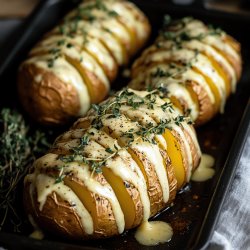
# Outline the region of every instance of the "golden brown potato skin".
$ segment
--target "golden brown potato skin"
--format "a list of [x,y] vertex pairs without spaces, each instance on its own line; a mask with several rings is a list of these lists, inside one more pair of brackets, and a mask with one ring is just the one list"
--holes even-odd
[[[42,228],[47,228],[47,231],[51,232],[51,233],[65,236],[69,238],[76,239],[82,237],[85,233],[80,223],[79,218],[73,207],[69,206],[71,205],[65,201],[59,196],[54,192],[47,198],[44,209],[41,212],[39,209],[39,204],[37,201],[37,197],[35,193],[33,198],[35,202],[33,203],[29,194],[29,190],[30,184],[27,183],[24,188],[23,197],[24,205],[26,209],[26,213],[34,219],[38,224]],[[58,211],[57,212],[57,216],[55,216],[54,210]],[[33,206],[30,204],[34,204]],[[64,218],[63,220],[60,218]]]
[[108,96],[111,83],[116,79],[119,67],[126,65],[131,58],[145,43],[149,37],[151,28],[148,20],[145,16],[134,4],[123,1],[96,1],[85,1],[72,11],[60,22],[56,28],[46,34],[42,39],[30,52],[27,59],[21,65],[18,74],[18,79],[17,83],[20,100],[26,112],[30,114],[32,118],[40,123],[48,125],[62,125],[77,117],[84,115],[90,107],[92,103],[98,103]]
[[[176,20],[171,22],[162,29],[154,44],[144,50],[142,54],[134,63],[132,67],[132,80],[129,86],[135,89],[139,89],[154,88],[158,86],[165,87],[168,92],[167,96],[176,98],[181,106],[184,112],[188,111],[196,126],[202,125],[215,116],[218,112],[223,113],[226,100],[230,94],[234,92],[236,87],[236,82],[240,79],[242,68],[242,63],[240,45],[237,41],[219,29],[216,29],[206,25],[200,21],[192,18],[187,17],[180,20]],[[178,82],[180,87],[174,87],[173,82]]]
[[[175,173],[177,167],[185,177],[183,185],[190,180],[190,173],[198,166],[201,154],[193,127],[189,124],[190,120],[179,113],[159,91],[148,92],[126,89],[117,93],[112,97],[89,111],[88,116],[77,121],[70,130],[57,138],[49,153],[36,160],[30,174],[26,176],[24,187],[24,205],[28,215],[32,216],[41,228],[53,233],[76,239],[92,239],[105,238],[120,234],[125,230],[136,227],[171,204],[176,196],[178,179]],[[174,140],[180,151],[181,159],[178,166],[174,166],[171,159],[176,158],[166,150],[171,145],[169,140]],[[134,115],[134,111],[141,109],[148,115],[148,121],[138,120]],[[163,137],[166,130],[171,131],[172,137]],[[121,110],[127,110],[122,114]]]
[[[24,108],[32,117],[34,119],[43,124],[52,124],[59,125],[63,122],[64,123],[68,123],[70,118],[79,110],[80,105],[77,92],[74,87],[65,83],[51,73],[39,68],[34,65],[24,66],[20,69],[18,79],[18,91],[19,95],[22,100]],[[43,79],[40,83],[35,82],[35,77],[38,75],[43,75]]]

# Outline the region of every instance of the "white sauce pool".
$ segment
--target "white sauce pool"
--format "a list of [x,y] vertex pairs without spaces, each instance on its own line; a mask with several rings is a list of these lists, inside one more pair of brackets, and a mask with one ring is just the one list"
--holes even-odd
[[198,167],[194,172],[192,175],[191,180],[193,181],[200,182],[205,181],[213,177],[215,172],[216,171],[212,168],[214,165],[215,159],[211,156],[206,154],[202,154],[200,165]]
[[153,246],[158,245],[158,244],[167,242],[171,239],[173,235],[173,231],[172,227],[168,223],[161,221],[144,221],[138,228],[135,234],[135,237],[138,242],[143,245],[149,246]]

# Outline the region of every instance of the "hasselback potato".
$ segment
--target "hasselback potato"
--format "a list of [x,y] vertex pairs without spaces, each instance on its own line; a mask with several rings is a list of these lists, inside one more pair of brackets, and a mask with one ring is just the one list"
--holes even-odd
[[220,29],[211,26],[207,26],[201,21],[188,17],[175,21],[171,22],[168,16],[166,16],[166,23],[153,45],[146,49],[133,65],[132,70],[132,80],[129,87],[136,89],[154,88],[158,86],[164,86],[167,90],[167,95],[175,104],[191,116],[196,125],[204,124],[219,112],[223,113],[224,108],[227,97],[236,90],[236,84],[241,75],[242,67],[242,63],[240,51],[240,44],[230,36]]
[[67,15],[58,26],[44,36],[40,42],[31,50],[27,59],[21,64],[18,75],[18,90],[21,101],[26,111],[37,121],[44,124],[62,124],[67,122],[73,118],[85,114],[89,108],[91,103],[97,103],[103,100],[107,95],[109,91],[111,82],[116,78],[119,66],[126,65],[131,57],[143,46],[150,34],[150,26],[148,21],[144,14],[133,4],[127,1],[99,0],[90,1],[85,1]]
[[86,117],[78,119],[70,130],[57,138],[49,153],[35,161],[31,173],[25,177],[24,198],[24,204],[28,214],[32,216],[41,228],[73,238],[81,239],[110,237],[117,234],[121,234],[124,230],[136,227],[170,204],[179,189],[190,180],[191,173],[198,166],[201,155],[195,132],[189,118],[180,114],[176,108],[164,96],[164,90],[160,88],[150,92],[125,89],[117,93],[99,105],[93,105]]

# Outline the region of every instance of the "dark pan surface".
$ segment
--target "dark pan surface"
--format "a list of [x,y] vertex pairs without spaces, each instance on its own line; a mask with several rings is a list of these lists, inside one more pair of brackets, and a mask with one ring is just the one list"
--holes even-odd
[[[171,242],[154,247],[147,247],[139,245],[134,238],[134,230],[128,231],[121,236],[98,241],[72,242],[49,235],[42,241],[34,240],[27,237],[30,228],[26,229],[22,235],[13,234],[7,231],[0,233],[0,244],[10,249],[107,249],[158,249],[199,249],[204,247],[209,241],[226,194],[230,189],[230,184],[233,178],[247,134],[250,129],[250,107],[249,103],[250,85],[250,35],[247,31],[250,26],[250,17],[229,14],[213,11],[207,11],[199,6],[183,7],[167,4],[163,1],[141,1],[136,2],[149,17],[153,27],[153,38],[157,33],[164,14],[169,14],[174,18],[186,16],[193,16],[222,28],[241,42],[244,63],[243,76],[238,86],[236,94],[232,95],[229,100],[224,114],[217,117],[197,131],[199,139],[203,152],[213,155],[216,160],[215,166],[216,174],[210,181],[199,183],[191,182],[176,198],[174,206],[159,214],[156,219],[170,222],[174,230],[174,235]],[[22,36],[16,38],[16,43],[11,44],[5,50],[5,55],[1,54],[0,58],[6,58],[5,62],[0,64],[1,79],[2,89],[0,93],[0,106],[19,107],[15,91],[15,79],[17,66],[24,57],[28,50],[42,34],[55,24],[74,4],[70,1],[48,1],[41,3],[40,7],[27,22],[22,31]],[[122,86],[117,82],[117,87]],[[14,49],[9,49],[14,45]]]

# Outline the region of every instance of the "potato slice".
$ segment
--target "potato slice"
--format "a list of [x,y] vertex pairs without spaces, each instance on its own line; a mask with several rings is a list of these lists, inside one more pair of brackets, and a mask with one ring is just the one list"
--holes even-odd
[[[94,237],[97,238],[107,237],[110,234],[115,235],[119,233],[118,230],[116,220],[110,201],[106,198],[96,193],[91,192],[84,184],[84,183],[80,181],[76,178],[69,176],[64,177],[64,183],[71,188],[78,197],[82,202],[91,215],[93,220],[94,226]],[[92,178],[96,181],[102,185],[108,185],[106,179],[100,174],[95,174]]]
[[186,184],[187,172],[187,164],[184,164],[184,159],[182,153],[183,149],[181,146],[180,141],[178,141],[177,136],[174,136],[173,134],[174,132],[167,129],[166,129],[163,135],[167,143],[167,152],[172,164],[174,171],[175,176],[177,180],[177,188],[178,190]]
[[[82,226],[79,216],[74,209],[74,205],[73,205],[66,201],[55,192],[54,192],[47,197],[46,201],[42,210],[39,209],[39,203],[37,200],[37,193],[30,194],[30,183],[26,183],[24,188],[23,197],[23,202],[25,206],[26,213],[34,219],[38,224],[42,228],[47,228],[45,229],[53,234],[57,234],[69,237],[75,239],[83,238],[88,236]],[[56,216],[54,215],[56,210]]]
[[177,189],[177,180],[174,172],[174,168],[171,162],[171,160],[169,156],[167,154],[166,150],[160,150],[162,156],[164,160],[164,164],[167,170],[168,179],[169,187],[169,197],[168,204],[171,204],[175,198],[176,197]]
[[[137,167],[128,153],[124,159],[124,152],[123,157],[118,155],[110,159],[102,168],[102,173],[105,178],[114,191],[118,200],[124,215],[125,221],[125,228],[132,228],[140,224],[143,218],[144,210],[144,206],[146,209],[147,203],[145,200],[145,193],[147,193],[146,185],[143,181],[143,176],[138,173]],[[89,135],[90,140],[83,150],[86,156],[90,158],[102,157],[109,154],[106,149],[113,152],[116,141],[106,134],[95,129],[91,128],[85,132]],[[71,187],[81,200],[93,217],[94,225],[101,225],[102,221],[98,221],[101,217],[104,221],[104,215],[98,214],[96,211],[99,205],[98,204],[94,207],[96,196],[92,195],[83,185],[79,185],[78,181],[74,179],[70,182],[65,176],[65,183]],[[77,134],[77,138],[71,139],[68,141],[57,140],[52,150],[53,153],[61,154],[70,153],[70,149],[71,149],[79,145],[79,136],[82,134]],[[102,229],[97,228],[96,231],[100,231]],[[105,202],[101,201],[103,207]],[[107,225],[110,223],[103,222],[103,223]],[[105,149],[102,145],[106,145]],[[149,200],[148,202],[148,208],[149,206]]]
[[216,87],[214,83],[211,79],[212,78],[210,78],[201,72],[199,68],[195,67],[193,67],[193,69],[196,73],[201,74],[206,81],[214,96],[215,100],[214,104],[213,105],[214,113],[216,113],[220,110],[221,104],[221,96],[219,92],[217,87]]
[[214,41],[215,40],[210,41],[206,41],[219,53],[231,64],[235,71],[237,76],[238,81],[240,77],[242,72],[242,66],[241,57],[239,53],[234,50],[232,51],[235,53],[231,53],[233,48],[232,49],[231,44],[228,44],[227,39],[224,43],[224,41],[220,41],[220,45],[217,44],[218,40]]
[[97,63],[92,60],[93,58],[89,57],[86,52],[82,51],[80,55],[84,58],[85,62],[83,63],[80,63],[79,59],[71,58],[70,56],[66,56],[66,60],[74,66],[78,71],[82,77],[88,89],[90,97],[92,103],[98,103],[106,97],[108,93],[109,88],[108,85],[109,83],[107,79],[103,81],[95,71],[96,70],[92,71],[85,67],[84,63],[86,64],[92,64],[92,66],[96,69],[99,67]]
[[225,70],[222,65],[219,64],[212,56],[205,53],[204,54],[210,61],[213,66],[224,81],[225,82],[226,96],[228,97],[230,95],[231,91],[231,81],[230,77]]
[[[145,16],[142,11],[138,8],[136,8],[134,4],[132,2],[128,2],[124,1],[123,4],[126,9],[134,16],[134,19],[137,24],[135,25],[137,33],[137,47],[138,49],[142,47],[145,42],[148,38],[146,35],[146,34],[150,34],[151,30],[149,23],[149,22],[145,17]],[[139,19],[139,23],[138,21]]]
[[108,182],[112,187],[119,201],[121,207],[124,214],[125,220],[125,228],[128,229],[132,228],[140,224],[142,220],[143,216],[143,211],[142,202],[141,202],[139,193],[137,189],[133,184],[129,182],[122,179],[114,174],[108,167],[104,167],[103,170],[103,174]]
[[148,194],[150,201],[150,216],[154,216],[156,214],[164,207],[163,194],[161,185],[153,164],[147,159],[147,155],[142,151],[135,148],[133,149],[129,148],[128,151],[131,156],[140,168],[143,174],[147,184],[147,188]]
[[[189,167],[189,163],[187,161],[187,154],[185,145],[183,140],[186,140],[186,138],[180,136],[178,132],[176,130],[175,125],[171,130],[169,129],[165,129],[165,131],[162,136],[163,136],[166,142],[166,150],[167,154],[171,161],[177,181],[177,189],[181,188],[187,182],[188,174],[190,171]],[[163,112],[163,110],[162,109],[158,107],[154,107],[154,109],[148,109],[144,106],[143,105],[139,107],[138,108],[136,112],[138,113],[140,111],[146,113],[152,119],[156,122],[158,123],[163,120],[168,118],[167,117],[167,113]],[[156,104],[160,105],[161,104],[159,99],[158,102],[156,100]],[[165,103],[164,100],[163,103]],[[132,117],[131,115],[130,118]]]
[[[163,159],[159,151],[159,147],[148,142],[144,142],[141,138],[137,143],[136,139],[129,148],[128,151],[131,155],[133,159],[141,169],[143,173],[147,180],[149,199],[150,197],[151,211],[151,215],[156,213],[165,206],[163,205],[168,202],[169,198],[169,189],[168,182],[167,171],[163,162]],[[127,145],[129,138],[123,135],[123,133],[132,129],[136,130],[138,126],[136,122],[131,121],[123,115],[117,119],[113,118],[109,118],[106,120],[102,120],[105,132],[110,134],[112,137],[116,138],[121,146]]]

